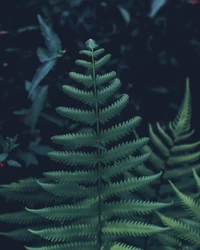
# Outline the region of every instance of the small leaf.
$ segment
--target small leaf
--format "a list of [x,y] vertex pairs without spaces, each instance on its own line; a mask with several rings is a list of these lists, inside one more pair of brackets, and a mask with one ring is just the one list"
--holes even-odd
[[7,164],[10,166],[15,167],[21,167],[21,164],[18,162],[14,160],[10,159],[11,160],[7,160]]
[[7,153],[3,153],[1,154],[0,155],[0,161],[4,161],[8,156],[8,154]]
[[118,6],[118,8],[124,20],[127,24],[130,23],[131,18],[129,13],[126,9],[121,6]]

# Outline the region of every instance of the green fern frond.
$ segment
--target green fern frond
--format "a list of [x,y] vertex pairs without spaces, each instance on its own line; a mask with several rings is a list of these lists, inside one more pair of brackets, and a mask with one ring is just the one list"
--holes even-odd
[[90,88],[93,84],[93,80],[91,75],[86,75],[74,72],[70,72],[69,74],[70,78],[76,81],[77,82],[81,83],[87,87],[88,88]]
[[27,212],[28,211],[33,213],[27,213],[30,214],[37,215],[36,219],[38,216],[39,215],[47,219],[56,221],[60,221],[62,222],[68,220],[72,220],[82,218],[86,218],[90,216],[97,216],[97,206],[93,204],[92,206],[80,205],[65,205],[50,207],[45,208],[41,209],[32,209],[26,208]]
[[104,198],[105,199],[110,196],[115,195],[122,193],[122,194],[128,192],[138,190],[145,187],[145,186],[150,184],[157,180],[161,175],[163,173],[161,173],[151,176],[142,177],[136,178],[128,178],[124,180],[118,182],[110,183],[105,186],[102,191],[102,195]]
[[97,172],[96,170],[90,171],[77,171],[73,172],[67,171],[59,171],[45,172],[44,175],[45,176],[49,179],[63,184],[76,183],[89,183],[94,184],[97,180]]
[[149,139],[147,138],[143,138],[130,142],[128,142],[120,144],[108,150],[102,150],[101,159],[104,164],[119,160],[128,156],[140,149],[147,143],[148,143]]
[[171,228],[176,232],[177,236],[184,240],[186,240],[190,243],[194,245],[195,247],[199,247],[200,245],[200,236],[199,231],[195,231],[186,224],[180,221],[167,217],[163,215],[158,212],[157,213],[162,221],[164,225],[165,225]]
[[116,75],[116,72],[114,71],[107,73],[103,75],[101,75],[97,74],[96,77],[96,82],[97,86],[104,84],[104,83],[112,81],[111,84],[110,88],[109,86],[110,89],[114,88],[114,86],[115,86],[119,87],[117,89],[119,88],[120,84],[119,85],[120,81],[119,79],[114,79]]
[[70,197],[74,198],[87,197],[94,197],[97,195],[97,191],[96,188],[84,188],[86,187],[71,184],[67,185],[61,183],[55,184],[50,184],[42,183],[38,181],[38,183],[43,189],[52,194],[58,196],[62,196],[67,198]]
[[107,102],[107,99],[113,96],[114,96],[114,95],[119,88],[120,86],[120,82],[119,80],[115,78],[108,86],[102,89],[97,91],[97,97],[98,103],[102,105],[103,104],[105,104],[106,100]]
[[48,153],[49,157],[53,160],[60,163],[64,164],[68,164],[74,166],[82,165],[89,166],[93,166],[95,165],[97,161],[97,157],[96,153],[85,153],[81,152],[65,151],[61,152],[55,151]]
[[82,101],[82,102],[91,106],[94,107],[94,99],[93,92],[91,91],[87,91],[81,90],[77,88],[71,86],[65,85],[63,87],[63,91],[70,96],[78,100]]
[[135,117],[131,119],[122,123],[115,125],[106,130],[102,130],[100,134],[101,142],[104,145],[111,142],[118,140],[122,138],[126,135],[130,134],[133,130],[133,129],[137,129],[135,128],[140,125],[141,121],[141,118],[139,117]]
[[36,214],[31,213],[26,211],[20,211],[18,212],[2,214],[0,216],[0,221],[6,222],[12,224],[22,224],[20,225],[27,224],[31,224],[39,221],[40,219],[41,221],[41,217],[40,217]]
[[125,107],[127,105],[128,101],[129,98],[127,94],[123,94],[120,99],[114,102],[113,104],[109,106],[104,109],[99,109],[99,120],[101,124],[105,124],[106,123],[121,112]]
[[155,211],[171,205],[173,203],[168,203],[150,202],[146,201],[130,200],[121,200],[123,201],[115,202],[104,203],[105,214],[112,215],[121,216],[119,215],[134,214],[144,215],[149,214]]
[[106,181],[108,181],[111,179],[109,178],[115,177],[127,171],[130,171],[134,169],[138,166],[140,167],[142,163],[146,162],[149,159],[150,153],[148,153],[135,157],[131,157],[127,158],[124,160],[116,162],[115,163],[114,165],[108,165],[102,169],[101,174],[102,174],[102,178]]
[[63,107],[60,107],[56,108],[57,113],[64,117],[66,117],[72,119],[72,120],[80,122],[91,125],[94,125],[96,121],[95,113],[94,110],[90,111],[88,110],[84,110],[72,108]]
[[31,233],[26,229],[16,229],[18,230],[14,230],[9,232],[0,232],[0,236],[1,235],[20,241],[32,241],[36,240],[35,241],[39,240],[39,236],[35,235]]
[[141,222],[134,222],[125,220],[121,220],[119,221],[109,222],[105,222],[105,223],[102,229],[103,234],[115,235],[124,236],[146,236],[151,235],[156,233],[160,233],[168,230],[168,228],[165,228]]
[[[88,60],[77,60],[76,64],[86,68],[86,74],[81,74],[74,72],[70,72],[70,78],[80,84],[76,87],[66,85],[62,88],[66,94],[85,104],[81,109],[73,107],[59,107],[55,110],[62,116],[84,124],[90,125],[88,133],[70,133],[52,137],[53,142],[64,145],[66,151],[53,151],[48,154],[50,158],[56,162],[64,164],[63,170],[44,173],[45,178],[36,180],[31,184],[24,184],[24,192],[16,184],[12,187],[17,190],[10,190],[10,185],[0,188],[0,194],[7,198],[32,201],[31,206],[27,205],[24,217],[20,222],[25,227],[23,233],[14,238],[37,236],[42,241],[41,246],[25,247],[30,250],[63,250],[67,249],[74,250],[140,250],[145,247],[145,242],[139,240],[135,236],[147,236],[165,232],[168,228],[159,227],[146,218],[145,215],[153,214],[155,210],[162,209],[169,206],[170,202],[160,202],[150,201],[149,196],[147,201],[141,197],[148,193],[153,194],[152,190],[156,182],[162,178],[163,174],[160,170],[165,161],[151,154],[151,148],[147,145],[149,138],[137,138],[135,129],[142,122],[139,116],[119,123],[116,118],[126,106],[129,98],[127,94],[123,94],[116,100],[116,92],[121,84],[114,71],[107,73],[97,70],[110,60],[110,54],[98,58],[105,50],[99,48],[94,40],[90,39],[86,43],[86,49],[79,53],[88,56]],[[154,162],[158,162],[157,172],[152,170],[152,175],[147,175],[150,171],[144,171],[146,162],[151,155]],[[39,224],[35,229],[26,225],[36,216],[40,217]],[[22,212],[15,221],[19,221],[23,214]],[[141,172],[145,172],[144,177],[137,174]],[[26,218],[27,213],[31,214],[32,218]],[[112,127],[108,123],[112,118]],[[164,133],[166,140],[170,141]],[[6,219],[6,214],[1,216]],[[135,134],[136,139],[132,140]],[[129,139],[125,138],[128,134]],[[144,149],[144,153],[140,152]]]
[[93,241],[95,239],[96,231],[96,224],[80,224],[78,225],[66,226],[49,228],[40,230],[35,230],[29,229],[27,230],[33,234],[33,235],[37,235],[52,242],[64,242],[73,241],[77,242],[82,240],[82,241],[87,238]]
[[94,131],[90,133],[77,133],[61,135],[54,136],[50,139],[55,143],[60,144],[65,146],[66,147],[70,149],[74,149],[82,147],[91,147],[96,145],[97,143],[97,136],[95,132]]

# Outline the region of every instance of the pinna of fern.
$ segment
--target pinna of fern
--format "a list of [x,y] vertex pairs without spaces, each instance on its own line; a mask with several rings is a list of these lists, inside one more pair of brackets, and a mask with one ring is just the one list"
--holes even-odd
[[[168,237],[166,242],[166,238],[163,238],[163,243],[166,244],[173,246],[176,241],[176,246],[186,246],[190,248],[188,249],[199,249],[200,247],[200,207],[199,198],[196,200],[178,190],[176,186],[170,181],[170,184],[175,193],[179,199],[181,203],[182,206],[185,210],[188,215],[187,217],[183,218],[176,219],[169,217],[157,212],[160,218],[164,225],[168,226],[171,230],[168,233]],[[193,175],[196,181],[197,186],[198,190],[199,191],[200,191],[200,178],[197,174],[195,170],[193,168]],[[199,193],[198,191],[198,197],[199,197]]]
[[159,170],[162,170],[162,174],[159,181],[159,185],[157,185],[156,192],[150,194],[153,196],[162,201],[167,201],[168,197],[173,198],[174,202],[173,206],[180,206],[178,199],[174,195],[170,185],[169,186],[168,180],[173,181],[179,190],[192,195],[192,191],[195,185],[193,180],[192,171],[193,167],[197,172],[200,171],[200,166],[199,162],[200,156],[199,145],[200,147],[200,141],[193,142],[191,138],[194,132],[191,128],[191,97],[189,83],[189,79],[187,78],[184,97],[182,103],[174,120],[169,123],[166,130],[157,121],[156,126],[149,125],[149,134],[151,145],[148,145],[143,148],[143,153],[146,152],[152,151],[149,161],[152,165],[148,168],[138,168],[144,175],[153,174]]
[[[86,49],[79,52],[90,60],[77,60],[76,64],[86,69],[86,75],[72,72],[68,75],[77,83],[77,87],[64,85],[63,89],[66,94],[82,102],[82,109],[74,107],[59,107],[55,110],[62,116],[90,126],[92,132],[65,134],[52,137],[53,142],[64,146],[66,151],[56,151],[49,153],[50,158],[56,162],[63,164],[63,170],[44,173],[45,178],[35,181],[33,191],[38,188],[49,195],[54,197],[54,205],[47,205],[37,208],[26,207],[25,211],[15,213],[16,217],[9,214],[1,215],[0,220],[20,224],[29,223],[28,230],[24,228],[3,234],[18,239],[28,240],[36,236],[45,240],[40,246],[25,247],[30,250],[53,250],[69,249],[106,250],[139,250],[144,248],[144,242],[138,238],[166,231],[168,228],[158,226],[146,222],[144,215],[151,213],[170,204],[135,199],[135,192],[146,188],[161,176],[161,172],[148,176],[135,177],[129,174],[134,168],[145,163],[149,157],[150,153],[140,153],[141,148],[148,144],[149,138],[142,138],[127,140],[125,136],[131,136],[141,121],[140,117],[132,118],[121,123],[116,123],[114,118],[121,113],[128,103],[128,95],[124,94],[117,99],[112,100],[120,86],[120,80],[116,78],[116,74],[114,71],[101,75],[98,70],[112,57],[108,54],[97,59],[105,50],[99,49],[95,41],[90,38],[86,43]],[[11,184],[1,188],[0,193],[6,197]],[[43,218],[44,222],[32,226],[34,220],[38,222],[38,218]],[[15,190],[16,197],[19,191]],[[111,119],[114,125],[110,125]]]

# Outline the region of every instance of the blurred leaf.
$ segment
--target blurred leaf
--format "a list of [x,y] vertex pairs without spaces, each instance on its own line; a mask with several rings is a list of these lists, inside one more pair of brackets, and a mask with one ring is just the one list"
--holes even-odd
[[42,63],[49,60],[49,53],[47,49],[43,48],[38,48],[37,51],[37,55],[41,63],[42,61]]
[[30,116],[26,118],[27,125],[31,126],[31,131],[33,132],[34,129],[38,119],[40,113],[43,108],[44,104],[45,100],[46,101],[48,89],[48,86],[42,86],[44,87],[39,87],[37,88],[37,92],[34,98],[31,108]]
[[1,162],[5,160],[8,156],[8,153],[3,153],[1,154],[0,155],[0,160]]
[[10,159],[11,160],[7,160],[7,164],[10,166],[15,167],[21,167],[21,164],[18,162],[14,160]]
[[152,19],[162,7],[166,4],[167,0],[151,0],[151,10],[149,14],[149,15]]
[[44,22],[43,18],[39,15],[38,16],[38,20],[40,24],[40,26],[43,36],[44,36],[46,45],[49,51],[50,52],[54,53],[56,52],[60,53],[62,49],[60,40],[57,35],[53,32],[52,28]]
[[24,27],[17,30],[17,33],[22,33],[27,31],[31,31],[39,29],[39,26],[26,26],[28,27]]
[[18,135],[17,135],[12,138],[8,137],[6,138],[6,142],[7,142],[9,146],[8,150],[10,151],[18,146],[20,144],[16,144],[17,138],[18,140]]
[[21,154],[20,152],[17,156],[18,158],[25,162],[25,166],[28,167],[30,165],[38,165],[38,161],[34,154],[30,152],[22,152]]
[[50,60],[44,63],[37,69],[36,73],[33,78],[32,82],[32,86],[29,93],[29,99],[30,97],[33,93],[33,92],[38,85],[49,72],[55,64],[56,63],[56,59],[52,59],[54,60]]
[[52,147],[45,145],[38,145],[34,147],[31,147],[30,150],[31,150],[35,153],[39,155],[43,155],[47,156],[47,153],[54,150]]
[[28,115],[30,111],[30,109],[20,109],[22,110],[17,110],[13,112],[13,114],[18,115]]
[[118,6],[118,8],[124,20],[127,24],[130,23],[131,19],[129,12],[124,8],[120,6]]

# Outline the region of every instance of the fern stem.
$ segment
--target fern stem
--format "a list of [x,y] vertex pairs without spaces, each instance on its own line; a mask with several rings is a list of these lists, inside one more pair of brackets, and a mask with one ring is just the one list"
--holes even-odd
[[[96,80],[95,63],[94,55],[92,52],[92,66],[93,64],[92,73],[94,90],[95,106],[96,121],[97,137],[97,146],[98,164],[98,216],[97,235],[97,250],[100,250],[101,248],[101,227],[102,229],[101,220],[101,181],[101,153],[100,144],[101,146],[100,137],[100,133],[99,118],[99,114],[97,96]],[[93,48],[92,51],[93,53]]]

